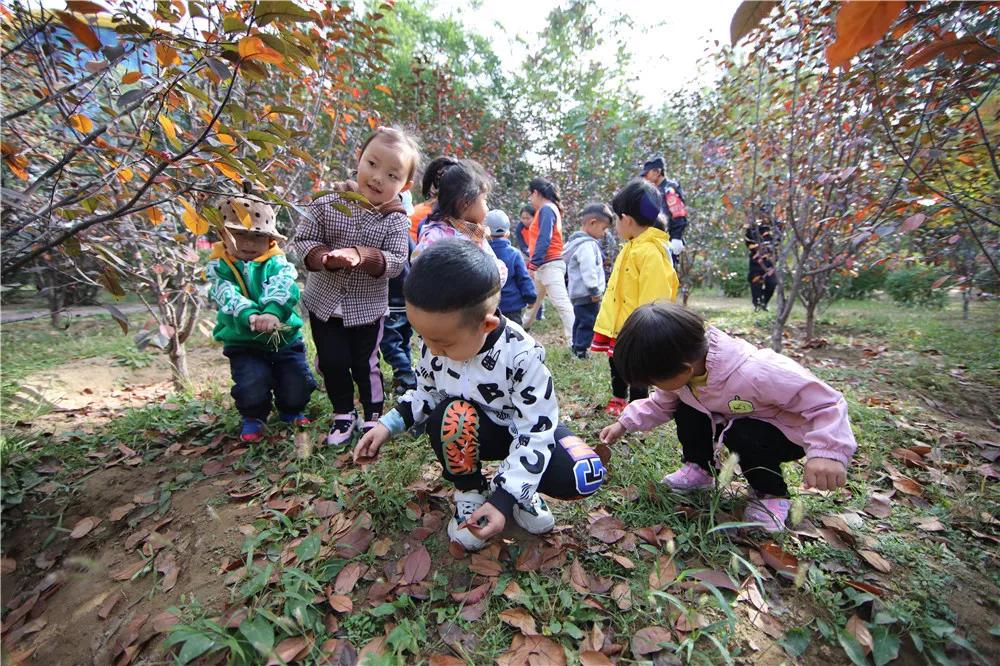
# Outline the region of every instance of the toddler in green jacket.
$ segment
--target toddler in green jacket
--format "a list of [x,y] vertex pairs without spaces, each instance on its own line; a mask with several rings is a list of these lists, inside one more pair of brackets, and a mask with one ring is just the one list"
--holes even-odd
[[287,239],[276,231],[274,209],[258,199],[245,196],[227,198],[221,209],[225,231],[224,240],[213,245],[207,270],[210,286],[209,295],[218,307],[217,321],[213,334],[214,339],[222,343],[224,355],[229,359],[233,383],[231,394],[242,417],[241,440],[247,442],[260,441],[273,402],[285,423],[301,426],[309,422],[303,412],[317,384],[308,366],[300,330],[303,323],[295,308],[300,295],[296,269],[286,258],[278,243]]

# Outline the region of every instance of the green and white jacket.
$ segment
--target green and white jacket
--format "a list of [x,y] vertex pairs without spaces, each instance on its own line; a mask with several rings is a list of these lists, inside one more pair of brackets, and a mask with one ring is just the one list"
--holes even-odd
[[[251,261],[240,261],[227,253],[223,243],[218,242],[213,245],[207,270],[210,285],[209,296],[218,307],[217,320],[212,337],[225,345],[257,347],[262,349],[273,350],[292,344],[301,338],[300,331],[303,322],[295,308],[300,296],[300,289],[296,283],[297,271],[277,246],[273,244],[267,252]],[[249,319],[250,315],[272,314],[288,328],[281,331],[278,339],[272,340],[272,334],[251,331]]]

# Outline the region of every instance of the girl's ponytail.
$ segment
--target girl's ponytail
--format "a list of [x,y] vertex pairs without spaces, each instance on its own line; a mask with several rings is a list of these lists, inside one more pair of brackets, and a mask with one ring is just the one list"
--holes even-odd
[[433,160],[425,169],[422,181],[422,193],[425,198],[437,197],[440,188],[441,178],[448,169],[458,163],[457,159],[445,156],[441,156]]
[[563,211],[560,201],[560,196],[558,187],[552,182],[542,178],[536,177],[529,182],[529,191],[537,191],[542,197],[555,204],[561,215]]

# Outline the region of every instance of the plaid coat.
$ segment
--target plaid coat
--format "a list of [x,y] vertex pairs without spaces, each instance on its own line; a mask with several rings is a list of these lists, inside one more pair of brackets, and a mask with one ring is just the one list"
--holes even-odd
[[[333,193],[323,196],[308,205],[308,211],[295,231],[291,249],[308,271],[302,302],[313,315],[324,321],[335,315],[341,317],[346,328],[374,323],[386,314],[388,307],[388,280],[400,274],[407,260],[409,219],[401,209],[386,213],[377,211]],[[362,257],[362,264],[354,268],[328,270],[318,258],[327,251],[355,247]],[[345,205],[350,211],[349,216],[332,204]]]

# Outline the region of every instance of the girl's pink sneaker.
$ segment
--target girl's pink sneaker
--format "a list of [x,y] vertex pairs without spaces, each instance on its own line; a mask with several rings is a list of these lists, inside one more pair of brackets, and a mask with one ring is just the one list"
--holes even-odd
[[662,482],[672,490],[681,493],[714,488],[715,480],[711,474],[698,464],[685,461],[679,469],[663,477]]
[[771,533],[785,531],[785,522],[789,514],[791,503],[789,499],[779,498],[761,498],[750,498],[744,514],[744,521],[758,523],[761,529]]

